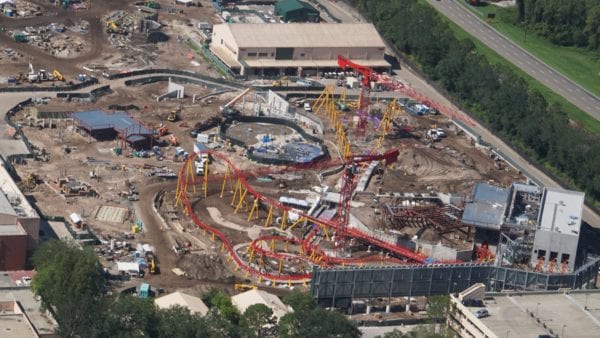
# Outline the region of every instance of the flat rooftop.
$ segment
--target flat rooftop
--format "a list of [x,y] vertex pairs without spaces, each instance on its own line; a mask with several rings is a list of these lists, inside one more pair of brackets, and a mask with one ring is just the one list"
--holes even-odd
[[[221,24],[227,26],[236,42],[239,48],[256,47],[282,47],[297,48],[314,47],[329,48],[342,47],[346,48],[357,47],[368,47],[385,48],[385,44],[373,24],[316,23],[256,24],[235,23],[233,24]],[[219,25],[215,25],[213,31],[217,30]]]
[[17,224],[11,224],[7,225],[0,225],[0,236],[26,236],[27,232],[23,229],[23,227]]
[[[30,288],[22,288],[18,289],[0,289],[0,302],[14,301],[14,300],[18,301],[29,319],[40,335],[49,334],[53,333],[55,327],[55,323],[53,319],[48,318],[46,314],[40,310],[41,302],[35,299],[34,295]],[[12,317],[17,315],[10,314],[10,316],[4,321],[0,319],[0,330],[3,330],[4,325],[16,325],[13,321]],[[29,335],[13,335],[16,337],[26,337]],[[20,330],[23,328],[19,325],[17,328]]]
[[510,195],[510,190],[480,182],[475,185],[472,196],[472,202],[466,202],[462,218],[463,223],[491,229],[499,229],[504,220],[504,214],[506,210]]
[[[568,294],[552,294],[500,296],[495,296],[493,300],[485,302],[490,316],[479,319],[499,337],[537,338],[542,335],[549,335],[550,328],[556,335],[560,335],[564,327],[564,337],[597,337],[600,329],[600,293],[596,292],[574,293]],[[469,308],[474,313],[480,308]],[[537,322],[535,317],[539,318],[540,323]],[[547,329],[542,326],[545,322]],[[533,317],[528,313],[533,313]]]
[[112,129],[126,137],[128,141],[133,142],[139,141],[145,139],[139,135],[151,136],[153,131],[145,127],[139,122],[136,121],[125,112],[120,112],[108,113],[98,110],[93,110],[91,111],[78,112],[72,114],[73,119],[82,125],[87,129],[91,131]]
[[578,236],[582,218],[585,193],[553,188],[546,188],[543,203],[541,220],[539,224],[540,229],[572,235]]
[[26,218],[36,218],[40,216],[37,213],[29,203],[4,166],[4,163],[0,160],[0,213]]

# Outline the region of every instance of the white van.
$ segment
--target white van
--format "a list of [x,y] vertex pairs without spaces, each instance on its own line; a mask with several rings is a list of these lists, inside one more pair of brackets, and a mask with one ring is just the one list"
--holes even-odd
[[306,102],[305,104],[304,102],[304,110],[308,112],[312,112],[312,109],[310,103]]

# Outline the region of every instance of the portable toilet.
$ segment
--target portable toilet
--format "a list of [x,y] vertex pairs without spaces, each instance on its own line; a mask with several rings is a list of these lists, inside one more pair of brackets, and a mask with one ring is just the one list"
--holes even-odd
[[150,295],[150,285],[147,283],[142,283],[140,286],[139,294],[139,298],[148,298]]

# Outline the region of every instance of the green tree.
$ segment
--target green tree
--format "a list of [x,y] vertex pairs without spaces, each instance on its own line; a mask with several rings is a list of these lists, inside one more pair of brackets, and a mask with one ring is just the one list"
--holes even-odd
[[158,337],[208,337],[209,335],[208,323],[200,317],[190,312],[189,309],[179,306],[175,306],[168,309],[158,310],[158,323],[157,327]]
[[287,295],[283,298],[283,302],[291,307],[296,312],[309,311],[314,309],[317,305],[312,297],[307,294],[297,290],[293,290],[292,292]]
[[158,319],[157,310],[152,299],[144,299],[129,295],[122,295],[111,304],[105,323],[104,335],[110,337],[158,337],[156,326],[157,328]]
[[322,337],[342,337],[347,338],[360,337],[361,333],[358,329],[355,323],[349,321],[346,317],[339,313],[334,311],[329,311],[317,306],[310,295],[295,291],[284,298],[284,302],[292,307],[294,311],[283,316],[279,322],[279,336],[283,338]]
[[37,271],[32,283],[32,288],[36,295],[40,296],[42,304],[45,308],[51,309],[58,324],[57,334],[63,337],[94,337],[99,336],[103,320],[103,315],[106,311],[106,303],[103,298],[103,288],[105,281],[102,269],[96,257],[90,248],[80,249],[76,244],[57,241],[48,241],[40,246],[34,254],[32,260]]
[[255,304],[248,307],[240,319],[240,326],[247,329],[250,334],[256,337],[262,336],[261,332],[263,327],[270,324],[273,325],[277,322],[277,318],[274,317],[272,309],[263,304]]
[[222,290],[214,289],[202,298],[208,300],[208,304],[212,307],[215,307],[224,318],[228,320],[237,325],[239,322],[240,316],[239,312],[236,307],[232,303],[230,297],[221,291]]

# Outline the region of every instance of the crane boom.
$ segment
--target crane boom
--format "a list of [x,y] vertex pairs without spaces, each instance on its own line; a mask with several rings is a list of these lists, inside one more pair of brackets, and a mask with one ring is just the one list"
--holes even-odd
[[358,111],[357,111],[359,119],[356,130],[356,138],[364,137],[369,113],[370,93],[370,85],[371,79],[375,76],[375,72],[371,68],[357,64],[347,59],[340,55],[338,55],[338,66],[343,69],[350,68],[358,72],[362,75],[362,85],[360,94]]

